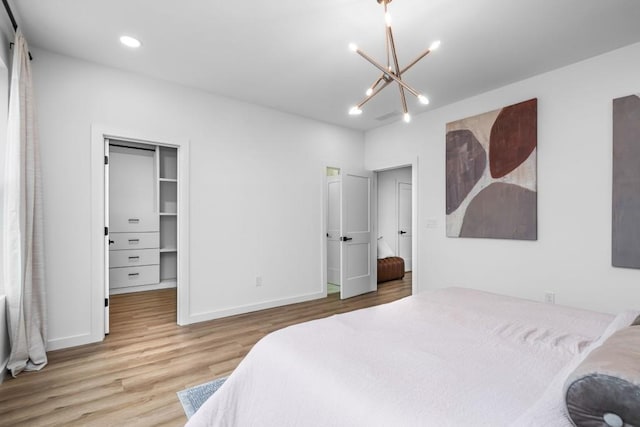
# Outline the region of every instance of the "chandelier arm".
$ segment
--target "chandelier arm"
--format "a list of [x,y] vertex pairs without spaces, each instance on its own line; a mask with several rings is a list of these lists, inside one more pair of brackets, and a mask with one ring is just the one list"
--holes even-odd
[[399,85],[398,87],[399,87],[401,102],[403,110],[403,113],[406,114],[408,113],[406,98],[403,87]]
[[[395,69],[399,84],[401,81],[401,73],[398,61],[393,34],[391,27],[387,27],[387,36],[389,40]],[[408,114],[408,110],[403,86],[400,83],[398,87],[399,87],[401,102],[404,114]]]
[[[390,69],[390,45],[389,34],[387,31],[388,27],[385,21],[385,48],[387,60],[386,64],[388,69],[389,67]],[[384,8],[385,18],[387,14],[387,2],[384,2]]]
[[376,95],[389,85],[392,82],[387,82],[385,81],[383,85],[373,92],[371,96],[369,97],[371,98]]
[[420,96],[420,93],[412,87],[407,84],[402,80],[393,76],[392,77],[396,82],[406,90],[412,94],[413,96],[418,97]]
[[359,109],[375,96],[375,95],[377,92],[369,96],[364,98],[360,103],[356,105],[356,108]]
[[396,74],[400,79],[401,76],[401,72],[399,66],[396,49],[393,35],[391,27],[387,27],[387,35],[389,39],[392,56]]
[[364,105],[373,98],[376,94],[380,92],[380,90],[378,90],[371,94],[373,95],[371,95],[366,97],[358,104],[357,104],[356,108],[361,109],[362,106]]
[[384,81],[384,84],[372,92],[372,94],[367,97],[361,102],[357,105],[357,109],[358,107],[359,109],[376,95],[389,85],[392,81]]
[[407,71],[423,58],[431,52],[431,49],[427,49],[418,56],[408,65],[404,68],[402,69],[400,73],[403,74]]
[[[373,92],[376,88],[380,83],[380,82],[384,80],[384,74],[380,76],[370,87],[370,88]],[[371,96],[370,94],[369,96]]]
[[361,50],[358,48],[354,51],[377,68],[386,76],[388,76],[399,84],[405,89],[417,97],[420,95],[417,91],[405,83],[399,78],[395,74],[388,71],[380,64]]
[[388,69],[390,69],[391,65],[390,64],[390,43],[387,30],[386,32],[385,30],[385,42],[386,60],[386,64]]

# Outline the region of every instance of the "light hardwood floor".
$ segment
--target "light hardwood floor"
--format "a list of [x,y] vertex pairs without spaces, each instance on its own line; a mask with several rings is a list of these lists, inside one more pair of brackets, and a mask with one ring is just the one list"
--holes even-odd
[[180,426],[187,421],[176,395],[177,391],[229,374],[257,341],[270,332],[297,323],[393,301],[411,294],[411,273],[403,279],[380,284],[378,291],[341,301],[337,293],[323,299],[181,327],[176,325],[176,290],[165,290],[113,296],[111,300],[111,334],[102,342],[48,353],[49,364],[40,372],[22,374],[16,379],[9,379],[0,385],[0,426],[86,425],[93,426],[129,425]]

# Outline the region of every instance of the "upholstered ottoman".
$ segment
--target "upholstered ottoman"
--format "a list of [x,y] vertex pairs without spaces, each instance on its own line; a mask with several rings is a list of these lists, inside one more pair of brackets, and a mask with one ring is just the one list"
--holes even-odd
[[399,257],[389,257],[382,259],[378,259],[377,268],[377,282],[379,283],[388,281],[392,280],[403,279],[405,271],[405,267],[403,258]]

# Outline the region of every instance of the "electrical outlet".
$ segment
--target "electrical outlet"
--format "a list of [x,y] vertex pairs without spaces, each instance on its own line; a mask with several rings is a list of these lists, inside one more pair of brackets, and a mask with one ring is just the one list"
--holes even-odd
[[262,276],[256,276],[255,281],[255,286],[258,287],[262,286]]
[[544,299],[545,302],[551,304],[555,304],[555,293],[551,292],[545,292]]

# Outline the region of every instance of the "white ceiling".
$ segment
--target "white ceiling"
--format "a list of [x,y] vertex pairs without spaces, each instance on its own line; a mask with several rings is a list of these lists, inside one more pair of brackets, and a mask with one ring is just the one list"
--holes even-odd
[[[348,109],[363,98],[365,90],[380,73],[347,48],[352,41],[381,62],[385,62],[383,13],[376,0],[275,0],[12,0],[12,6],[30,45],[288,112],[347,127],[364,130],[399,120],[401,108],[397,86],[390,86],[365,106],[361,117],[348,116]],[[640,0],[395,0],[389,5],[401,67],[439,38],[442,42],[440,49],[425,58],[404,75],[407,82],[427,95],[432,102],[428,107],[420,106],[413,97],[408,98],[409,110],[413,115],[617,48],[640,41]],[[133,35],[142,41],[143,47],[136,51],[122,47],[117,39],[124,34]],[[394,116],[386,120],[377,119],[390,113]]]

